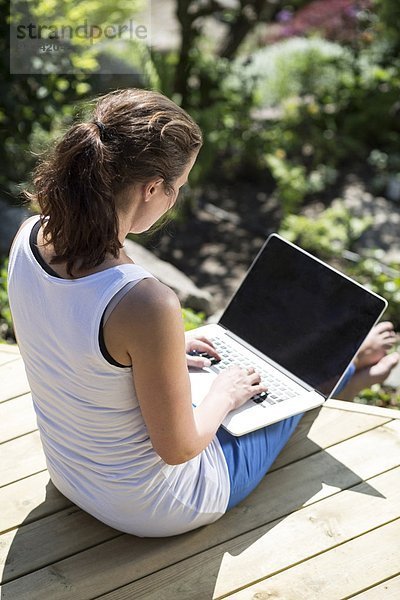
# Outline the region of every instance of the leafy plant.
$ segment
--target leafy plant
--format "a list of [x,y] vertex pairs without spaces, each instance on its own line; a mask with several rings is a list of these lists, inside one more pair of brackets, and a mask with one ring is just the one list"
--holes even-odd
[[396,108],[400,91],[400,62],[389,42],[376,34],[369,43],[346,46],[318,38],[293,38],[265,47],[244,58],[237,59],[231,72],[239,72],[243,81],[252,78],[254,90],[253,100],[257,108],[251,112],[258,117],[248,131],[250,153],[259,170],[269,169],[286,212],[297,210],[304,200],[329,188],[335,181],[337,171],[350,165],[364,166],[369,158],[373,160],[377,152],[388,157],[387,168],[378,170],[374,185],[379,192],[385,191],[391,183],[393,197],[397,189],[399,168],[397,164],[399,125]]
[[293,38],[265,47],[253,53],[246,61],[238,59],[235,67],[246,77],[252,76],[255,81],[257,102],[261,106],[275,106],[280,105],[288,99],[310,94],[320,97],[334,94],[336,89],[345,81],[348,85],[354,85],[354,57],[351,51],[339,44],[318,38],[309,38],[293,37]]
[[285,152],[279,149],[273,154],[266,154],[265,161],[276,183],[278,196],[282,204],[283,214],[287,215],[297,210],[301,205],[305,197],[309,194],[313,194],[323,191],[327,184],[332,184],[336,179],[337,173],[335,169],[325,165],[320,165],[309,173],[304,165],[298,164],[294,164],[286,158]]
[[[23,14],[24,22],[50,24],[60,28],[66,25],[71,29],[94,23],[103,30],[108,25],[120,25],[136,13],[142,1],[114,0],[112,7],[110,3],[93,0],[89,3],[77,3],[72,0],[42,0],[36,3],[23,0],[16,0],[11,3],[11,14],[8,19],[9,3],[0,0],[0,7],[4,16],[0,23],[0,121],[2,136],[0,147],[0,159],[2,166],[0,177],[0,188],[4,196],[11,202],[19,193],[21,184],[25,184],[36,159],[35,153],[52,141],[66,125],[70,125],[77,111],[76,105],[88,98],[90,94],[102,92],[108,84],[96,75],[100,62],[108,52],[109,59],[113,61],[112,52],[116,53],[118,44],[112,43],[104,44],[104,39],[94,44],[76,34],[73,41],[64,40],[69,52],[53,52],[51,61],[68,61],[60,70],[61,74],[44,61],[45,54],[26,52],[23,60],[32,59],[32,74],[23,75],[10,73],[10,52],[8,45],[10,25],[16,27]],[[131,64],[137,58],[144,66],[149,63],[128,45],[128,40],[124,40],[125,56],[129,55]],[[121,84],[115,76],[112,83],[116,88]],[[40,148],[35,146],[38,139]],[[55,62],[54,67],[61,66]]]
[[265,160],[276,183],[279,197],[281,201],[284,215],[296,210],[303,200],[308,190],[306,172],[304,165],[293,165],[282,156],[277,153],[266,155]]
[[[234,178],[247,162],[254,162],[255,155],[250,151],[251,133],[255,128],[250,113],[250,108],[254,105],[252,80],[248,78],[242,78],[232,74],[232,65],[228,59],[213,56],[208,53],[203,53],[200,47],[192,50],[191,54],[193,62],[190,79],[188,83],[190,92],[190,113],[200,125],[204,135],[204,143],[192,179],[196,183],[204,180],[206,176],[219,172],[229,179]],[[251,160],[246,160],[246,156],[251,156]]]
[[380,384],[375,384],[368,388],[363,390],[356,396],[355,402],[371,405],[400,410],[400,394],[385,386]]
[[182,308],[182,314],[184,322],[185,332],[199,327],[204,324],[205,320],[205,313],[201,312],[197,313],[189,308]]
[[362,218],[354,217],[342,203],[338,202],[321,212],[318,216],[311,219],[304,215],[289,215],[283,220],[280,232],[282,236],[324,259],[330,259],[340,257],[345,250],[351,250],[355,242],[372,223],[371,219],[366,217]]

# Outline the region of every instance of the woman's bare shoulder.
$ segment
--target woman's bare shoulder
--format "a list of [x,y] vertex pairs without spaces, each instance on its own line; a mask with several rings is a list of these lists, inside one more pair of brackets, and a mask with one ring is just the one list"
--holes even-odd
[[125,318],[130,321],[134,318],[142,319],[162,317],[180,310],[180,302],[175,292],[170,288],[155,278],[145,278],[127,292],[119,304],[117,308],[121,319]]
[[127,364],[135,358],[137,364],[139,364],[137,359],[143,355],[147,347],[151,346],[153,354],[154,348],[158,348],[162,339],[166,337],[171,341],[183,328],[183,323],[179,300],[174,291],[156,279],[147,278],[142,280],[127,292],[112,312],[104,327],[104,338],[109,352],[113,358],[122,364]]

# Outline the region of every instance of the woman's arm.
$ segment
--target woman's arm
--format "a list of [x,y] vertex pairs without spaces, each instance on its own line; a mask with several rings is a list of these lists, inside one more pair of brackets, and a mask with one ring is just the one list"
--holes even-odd
[[134,383],[143,416],[153,445],[157,453],[169,464],[183,463],[197,455],[210,443],[223,419],[229,411],[241,405],[253,395],[266,389],[259,385],[260,379],[257,374],[238,367],[227,369],[215,379],[208,394],[200,406],[193,411],[191,400],[191,390],[186,358],[184,329],[180,304],[175,293],[157,280],[147,279],[136,285],[119,303],[108,320],[104,333],[107,348],[115,358],[113,348],[119,347],[119,360],[122,352],[132,361]]

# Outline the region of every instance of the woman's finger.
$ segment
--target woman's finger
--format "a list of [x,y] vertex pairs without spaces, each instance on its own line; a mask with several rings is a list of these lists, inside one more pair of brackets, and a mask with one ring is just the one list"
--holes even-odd
[[248,374],[249,382],[250,380],[251,385],[259,384],[261,382],[261,378],[260,374],[254,371],[253,372]]
[[263,392],[268,392],[268,388],[267,385],[260,383],[254,385],[252,391],[254,396]]
[[189,367],[202,368],[207,367],[212,365],[211,360],[205,357],[189,355],[187,355],[187,364]]
[[198,352],[205,352],[218,360],[221,360],[221,356],[218,353],[213,346],[212,346],[207,342],[199,339],[195,339],[190,342],[189,347],[190,345],[190,350],[194,350]]

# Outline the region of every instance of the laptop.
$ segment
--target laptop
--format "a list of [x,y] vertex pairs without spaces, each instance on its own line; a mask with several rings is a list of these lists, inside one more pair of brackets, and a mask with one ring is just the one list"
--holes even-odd
[[223,357],[222,361],[203,369],[190,369],[193,405],[198,406],[206,395],[213,380],[221,370],[233,363],[253,367],[262,374],[262,380],[268,387],[268,393],[261,397],[255,397],[227,415],[222,424],[232,435],[239,436],[302,412],[318,407],[335,394],[347,368],[367,335],[379,319],[387,306],[386,300],[292,243],[274,233],[269,236],[217,323],[202,326],[195,332],[209,338]]

